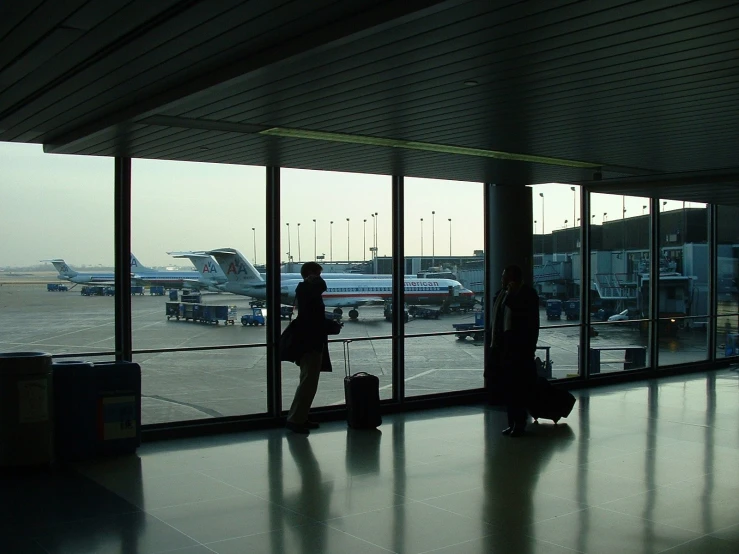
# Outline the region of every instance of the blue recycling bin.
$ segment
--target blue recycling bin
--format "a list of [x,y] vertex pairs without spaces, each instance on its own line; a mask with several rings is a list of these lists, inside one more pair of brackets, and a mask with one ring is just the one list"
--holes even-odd
[[64,361],[53,364],[55,420],[55,442],[56,458],[63,462],[82,461],[102,455],[126,454],[135,452],[141,442],[141,370],[138,364],[126,362],[111,362],[93,363],[78,361]]

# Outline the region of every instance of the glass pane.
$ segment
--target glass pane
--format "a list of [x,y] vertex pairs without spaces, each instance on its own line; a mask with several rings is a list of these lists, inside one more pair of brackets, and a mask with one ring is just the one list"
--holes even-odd
[[[322,267],[322,275],[328,289],[322,295],[328,317],[339,320],[344,324],[340,334],[331,339],[390,336],[392,324],[385,318],[389,313],[386,304],[392,297],[391,178],[384,176],[301,170],[281,169],[281,292],[284,311],[294,310],[300,318],[295,296],[296,287],[303,281],[300,273],[303,263],[317,261]],[[365,370],[380,377],[383,397],[392,398],[390,340],[352,343],[351,362],[353,372]],[[343,352],[340,344],[332,344],[329,351],[334,371],[321,374],[317,395],[311,407],[344,403],[343,380]],[[294,363],[283,363],[283,408],[289,409],[297,386],[299,371]]]
[[134,354],[134,361],[140,364],[142,369],[142,424],[164,423],[249,414],[265,413],[267,409],[266,400],[266,347],[253,347],[221,350],[166,352],[151,354]]
[[252,318],[254,295],[264,302],[266,290],[263,277],[254,266],[264,258],[265,218],[265,169],[258,167],[136,159],[132,163],[132,230],[131,245],[133,349],[141,349],[266,343],[265,326],[241,325],[242,317]]
[[[114,350],[114,296],[105,296],[106,288],[113,283],[114,244],[113,195],[114,161],[109,158],[43,154],[41,145],[0,143],[0,196],[2,200],[0,223],[0,319],[0,351],[43,351],[55,354],[81,352],[109,352]],[[86,294],[92,284],[101,285],[94,296]]]
[[[456,341],[454,335],[407,339],[405,349],[406,397],[478,388],[482,387],[482,337],[484,330],[481,305],[484,295],[484,189],[481,183],[441,181],[433,179],[405,178],[405,293],[408,321],[404,328],[406,334],[421,334],[460,331]],[[459,193],[449,194],[451,189]]]
[[594,375],[647,368],[649,362],[649,352],[648,348],[649,340],[649,322],[645,320],[615,321],[592,325],[590,341],[590,374]]
[[717,268],[717,315],[739,313],[739,207],[729,206],[718,206],[717,225],[717,237],[718,241],[717,248],[718,253]]
[[734,315],[730,316],[717,317],[716,338],[716,357],[721,358],[728,357],[739,356],[739,315]]
[[710,307],[709,269],[708,212],[706,204],[667,200],[660,200],[660,236],[659,323],[659,366],[705,360],[708,356],[706,332]]
[[647,198],[593,193],[591,197],[590,255],[591,271],[591,305],[588,311],[591,322],[620,321],[649,318],[649,294],[650,202]]

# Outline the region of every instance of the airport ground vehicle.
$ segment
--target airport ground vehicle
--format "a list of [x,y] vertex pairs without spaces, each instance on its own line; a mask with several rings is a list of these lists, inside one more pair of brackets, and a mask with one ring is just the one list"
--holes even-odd
[[463,323],[453,324],[452,327],[457,331],[456,335],[458,340],[465,340],[468,336],[472,337],[475,341],[484,339],[485,330],[484,325],[484,312],[480,311],[481,312],[475,312],[475,319],[473,323]]
[[149,294],[153,296],[164,296],[165,292],[164,286],[160,286],[156,285],[158,286],[151,286],[149,289]]
[[547,320],[557,319],[557,320],[561,319],[562,309],[562,301],[558,299],[548,299],[546,303],[546,312]]
[[243,326],[252,325],[265,325],[266,320],[263,308],[257,307],[252,307],[252,313],[242,315],[241,322]]
[[293,317],[294,310],[293,306],[281,306],[280,309],[280,318],[283,319],[287,319],[291,321]]
[[415,306],[411,306],[408,310],[408,314],[414,319],[420,318],[423,319],[439,319],[440,313],[441,315],[441,310],[423,307]]
[[566,316],[566,320],[575,320],[579,319],[580,315],[580,299],[570,299],[564,302],[564,309]]
[[83,286],[80,290],[80,294],[86,296],[105,296],[105,288],[101,286]]
[[144,293],[144,287],[142,286],[131,286],[131,295],[143,295]]
[[198,304],[192,303],[168,302],[165,305],[165,311],[167,319],[175,318],[177,321],[181,320],[205,323],[209,323],[218,325],[221,320],[226,325],[231,324],[235,324],[236,314],[236,310],[235,306]]
[[67,286],[62,284],[57,283],[53,283],[51,284],[47,284],[47,291],[54,292],[65,292],[69,290]]

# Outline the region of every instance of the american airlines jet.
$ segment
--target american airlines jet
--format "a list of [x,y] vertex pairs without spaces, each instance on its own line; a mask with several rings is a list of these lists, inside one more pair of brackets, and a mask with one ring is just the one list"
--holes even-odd
[[[383,279],[327,279],[327,290],[323,295],[325,306],[334,308],[334,313],[343,314],[342,308],[351,308],[348,315],[352,319],[357,319],[359,315],[358,308],[365,305],[380,304],[392,298],[392,279],[388,277]],[[266,283],[251,263],[237,249],[225,248],[206,252],[214,257],[223,270],[228,280],[226,284],[222,286],[225,291],[266,300]],[[452,298],[474,298],[474,293],[465,288],[457,281],[446,279],[423,279],[406,277],[404,281],[404,291],[409,304],[418,305],[440,305]],[[290,305],[295,303],[295,289],[302,279],[288,280],[281,281],[281,303]]]
[[[142,265],[135,255],[130,254],[131,283],[137,285],[158,285],[170,288],[178,288],[205,289],[218,291],[217,285],[225,283],[227,278],[214,263],[213,274],[201,277],[201,273],[194,271],[161,271],[152,269]],[[47,260],[53,264],[59,274],[58,278],[78,284],[114,284],[115,278],[114,274],[109,272],[78,272],[68,266],[63,259]]]

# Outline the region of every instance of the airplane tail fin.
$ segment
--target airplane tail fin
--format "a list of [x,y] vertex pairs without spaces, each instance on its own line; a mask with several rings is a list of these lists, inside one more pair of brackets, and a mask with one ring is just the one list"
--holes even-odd
[[225,272],[218,263],[216,263],[211,255],[205,252],[200,251],[198,252],[167,252],[175,258],[188,258],[198,271],[204,278],[217,281],[225,282],[227,279]]
[[151,269],[143,265],[132,252],[130,255],[130,268],[131,272],[140,271],[144,271]]
[[50,262],[55,268],[58,272],[61,277],[70,278],[75,276],[79,273],[70,268],[64,261],[63,259],[54,259],[52,260],[41,260],[43,261]]
[[245,258],[238,250],[230,248],[221,248],[204,253],[213,257],[223,271],[229,282],[247,282],[255,283],[258,282],[263,284],[264,280],[248,259]]

